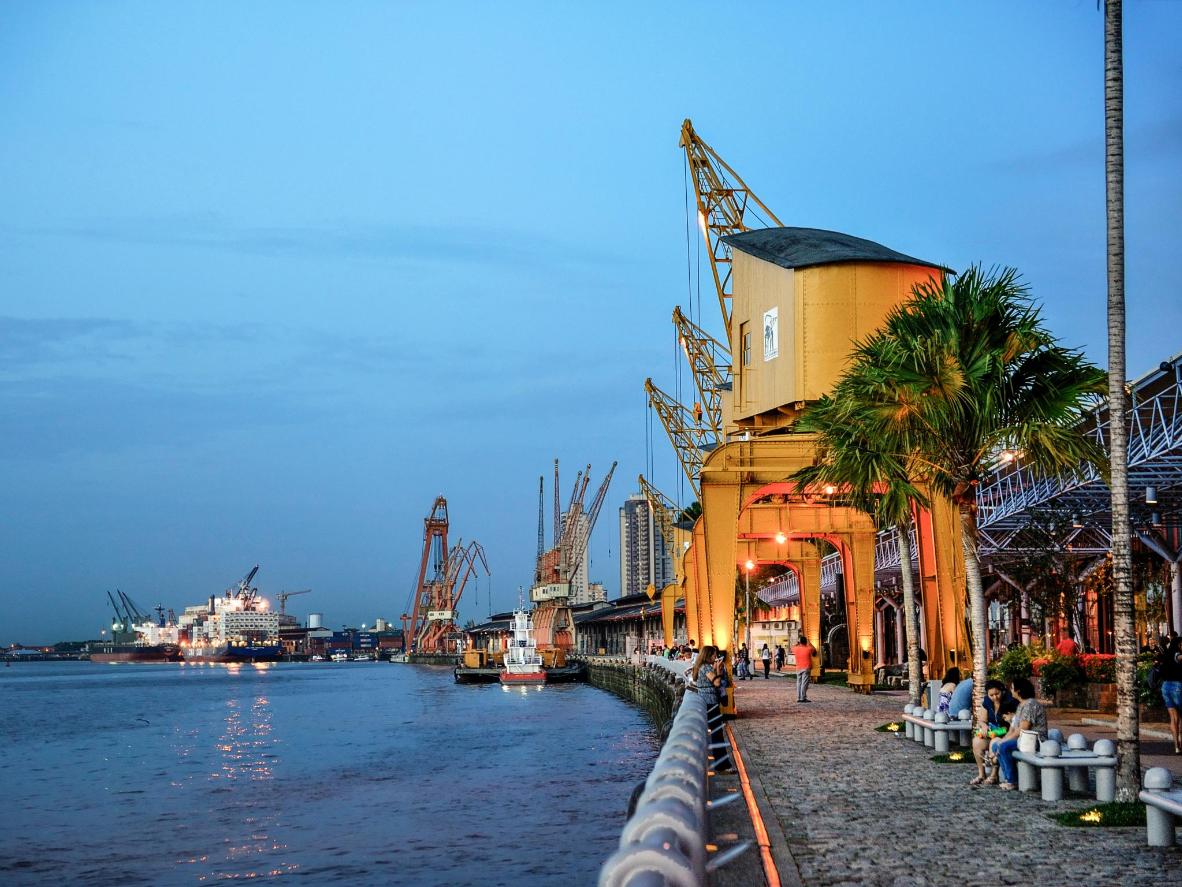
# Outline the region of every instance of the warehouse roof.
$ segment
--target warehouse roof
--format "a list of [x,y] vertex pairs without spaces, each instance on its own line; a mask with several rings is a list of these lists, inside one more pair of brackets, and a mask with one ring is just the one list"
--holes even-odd
[[916,265],[948,270],[937,264],[902,254],[873,241],[823,229],[792,227],[755,229],[721,238],[731,247],[761,259],[789,269],[848,262],[878,262]]

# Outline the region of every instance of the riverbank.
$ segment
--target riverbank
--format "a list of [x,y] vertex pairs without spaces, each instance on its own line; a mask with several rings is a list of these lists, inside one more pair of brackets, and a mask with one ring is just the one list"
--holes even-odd
[[659,731],[663,731],[672,718],[680,695],[665,677],[651,669],[634,665],[625,660],[605,657],[587,657],[583,660],[587,665],[587,682],[593,686],[605,690],[632,702],[646,712],[653,720]]

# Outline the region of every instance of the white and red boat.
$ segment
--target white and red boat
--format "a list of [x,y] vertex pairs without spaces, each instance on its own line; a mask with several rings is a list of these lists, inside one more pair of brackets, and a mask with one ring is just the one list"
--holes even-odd
[[528,612],[520,606],[513,614],[511,625],[512,638],[504,656],[504,665],[499,674],[500,683],[504,686],[524,685],[538,685],[546,683],[546,676],[533,634],[534,629]]

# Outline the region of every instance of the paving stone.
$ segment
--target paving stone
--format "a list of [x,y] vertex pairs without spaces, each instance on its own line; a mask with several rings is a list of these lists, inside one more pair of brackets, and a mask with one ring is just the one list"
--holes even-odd
[[835,685],[812,685],[809,704],[796,704],[794,681],[742,682],[736,692],[740,716],[733,725],[749,768],[758,775],[807,887],[870,885],[889,887],[931,887],[943,885],[995,887],[1000,884],[1072,885],[1133,883],[1152,878],[1159,883],[1182,866],[1182,848],[1152,849],[1146,845],[1144,828],[1114,829],[1061,828],[1044,814],[1086,807],[1086,799],[1047,804],[1037,795],[967,787],[974,768],[930,763],[932,750],[873,728],[898,717],[903,703],[899,697],[865,696]]

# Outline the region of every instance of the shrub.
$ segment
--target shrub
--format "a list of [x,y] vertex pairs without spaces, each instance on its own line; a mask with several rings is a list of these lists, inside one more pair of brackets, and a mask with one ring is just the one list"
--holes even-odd
[[1115,681],[1115,654],[1083,654],[1079,659],[1088,682],[1099,683],[1111,683]]
[[1042,660],[1039,674],[1042,684],[1043,690],[1048,693],[1055,693],[1063,689],[1083,683],[1085,678],[1084,671],[1074,657],[1055,656]]
[[1032,647],[1019,646],[1011,649],[991,664],[989,672],[990,677],[1001,681],[1008,686],[1016,678],[1030,678],[1032,674]]

